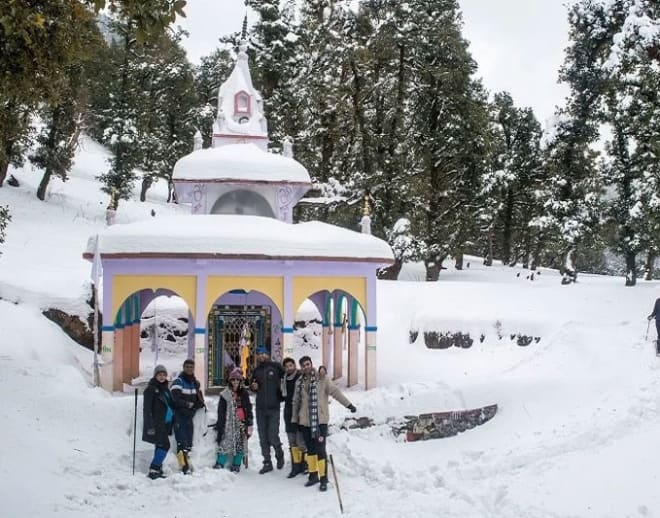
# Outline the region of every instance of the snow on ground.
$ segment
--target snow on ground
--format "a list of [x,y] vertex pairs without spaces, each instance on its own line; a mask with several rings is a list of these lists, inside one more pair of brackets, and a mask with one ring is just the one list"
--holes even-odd
[[[379,282],[378,388],[367,392],[355,387],[347,392],[361,414],[382,423],[389,417],[432,411],[455,410],[497,403],[500,412],[486,424],[452,438],[409,444],[394,438],[384,423],[367,430],[341,431],[335,426],[327,444],[336,461],[346,516],[402,517],[415,516],[472,517],[660,517],[660,494],[656,491],[660,461],[659,363],[650,340],[645,340],[646,316],[660,291],[660,282],[644,282],[635,288],[624,288],[623,279],[581,275],[579,284],[562,288],[557,272],[545,270],[531,282],[523,269],[498,266],[486,268],[474,257],[468,270],[443,270],[439,283]],[[4,451],[0,467],[4,514],[9,516],[118,517],[340,516],[333,486],[327,494],[302,487],[303,479],[286,480],[287,469],[260,476],[254,468],[260,464],[257,437],[250,439],[250,469],[237,475],[213,469],[213,431],[203,438],[201,421],[193,457],[198,471],[192,476],[179,475],[173,454],[166,460],[167,480],[149,481],[145,475],[152,448],[139,440],[141,404],[139,400],[136,475],[131,476],[134,396],[108,393],[90,386],[91,353],[79,347],[40,314],[39,308],[56,297],[76,302],[84,292],[90,266],[80,256],[88,235],[103,225],[104,195],[98,193],[92,167],[100,152],[88,149],[88,170],[77,168],[68,183],[55,182],[46,204],[33,198],[39,175],[26,169],[15,173],[24,187],[0,189],[0,204],[10,204],[13,216],[0,266],[0,356],[0,391],[5,395],[0,411]],[[421,335],[409,344],[409,330],[482,332],[487,336],[469,349],[428,350]],[[178,210],[163,203],[163,192],[155,190],[149,203],[121,203],[119,219],[129,221]],[[539,335],[540,341],[521,348],[509,336],[516,332]],[[349,414],[339,404],[331,403],[332,424],[337,425]],[[217,396],[209,396],[208,422],[215,421]]]

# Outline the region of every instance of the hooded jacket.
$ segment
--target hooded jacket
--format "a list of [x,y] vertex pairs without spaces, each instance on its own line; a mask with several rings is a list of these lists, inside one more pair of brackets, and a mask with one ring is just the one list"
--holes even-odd
[[[151,444],[160,445],[168,444],[169,438],[172,432],[172,420],[173,416],[172,403],[172,399],[167,380],[160,384],[155,377],[149,381],[148,385],[143,394],[143,429],[142,440]],[[156,434],[150,435],[146,433],[152,428]]]

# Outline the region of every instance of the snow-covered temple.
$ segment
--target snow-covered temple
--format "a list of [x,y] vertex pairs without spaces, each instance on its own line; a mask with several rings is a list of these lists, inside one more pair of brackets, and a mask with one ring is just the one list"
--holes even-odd
[[[293,224],[293,208],[312,185],[307,169],[293,159],[290,142],[285,145],[283,155],[269,153],[267,126],[260,95],[252,83],[245,45],[240,48],[234,69],[219,90],[218,111],[211,148],[203,149],[198,134],[193,152],[177,161],[173,176],[178,202],[191,206],[191,214],[157,218],[109,227],[99,235],[97,248],[103,268],[102,288],[103,304],[100,380],[106,390],[120,390],[139,376],[140,313],[158,295],[178,295],[189,307],[188,356],[195,359],[196,375],[207,390],[225,385],[227,361],[242,362],[251,370],[256,346],[266,345],[275,361],[292,354],[295,315],[307,298],[314,303],[323,319],[321,355],[333,378],[345,377],[349,387],[363,378],[365,389],[376,386],[376,344],[377,340],[376,269],[392,263],[393,256],[388,244],[374,236],[315,221]],[[91,239],[84,257],[93,260],[96,239]],[[343,372],[343,343],[348,343],[347,372]],[[359,376],[358,363],[364,363],[363,376]]]

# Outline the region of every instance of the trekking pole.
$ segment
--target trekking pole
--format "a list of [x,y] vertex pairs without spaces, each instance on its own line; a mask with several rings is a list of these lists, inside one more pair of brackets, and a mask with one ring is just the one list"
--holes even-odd
[[648,337],[650,326],[650,324],[651,320],[647,320],[647,327],[645,337],[645,341],[649,340],[648,339]]
[[133,455],[132,474],[135,475],[135,471],[136,449],[136,436],[137,414],[138,390],[139,389],[135,388],[134,409],[134,423],[133,438],[134,438],[133,445]]
[[334,481],[341,513],[343,514],[344,510],[343,509],[343,505],[341,497],[339,485],[337,477],[336,472],[333,456],[332,454],[329,455],[330,463],[332,468]]

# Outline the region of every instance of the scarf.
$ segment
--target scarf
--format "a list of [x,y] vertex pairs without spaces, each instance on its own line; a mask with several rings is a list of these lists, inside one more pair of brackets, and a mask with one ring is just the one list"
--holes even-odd
[[[311,430],[312,438],[319,438],[318,398],[318,390],[316,374],[314,370],[311,373],[309,381],[309,395],[308,393],[310,426]],[[303,375],[298,381],[297,392],[295,396],[297,405],[300,406],[302,399],[302,392],[305,380]]]
[[312,371],[310,380],[309,397],[309,405],[310,425],[312,432],[312,438],[319,438],[319,429],[318,406],[318,393],[317,380],[315,371]]

